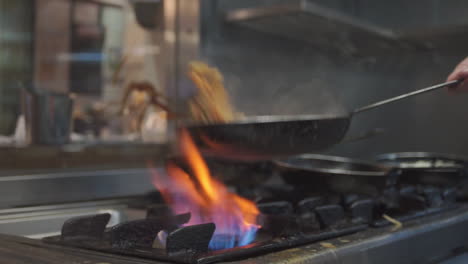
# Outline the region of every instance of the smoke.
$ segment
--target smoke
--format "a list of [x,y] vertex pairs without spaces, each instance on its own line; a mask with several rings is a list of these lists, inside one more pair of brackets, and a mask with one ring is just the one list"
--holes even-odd
[[239,36],[233,41],[223,42],[213,46],[207,53],[208,62],[219,68],[225,78],[225,85],[237,110],[249,116],[262,115],[290,115],[313,114],[341,114],[347,112],[346,108],[335,93],[339,82],[333,74],[339,66],[326,55],[318,51],[311,50],[307,46],[296,44],[290,41],[269,41],[268,37],[263,36],[250,37],[248,33],[245,35]]

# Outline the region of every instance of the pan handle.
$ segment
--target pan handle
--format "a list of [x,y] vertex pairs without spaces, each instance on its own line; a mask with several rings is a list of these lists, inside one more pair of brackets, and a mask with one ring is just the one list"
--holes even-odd
[[351,143],[367,139],[371,138],[384,133],[386,131],[383,129],[379,128],[375,128],[353,137],[350,137],[346,138],[340,142],[341,144],[346,143]]
[[462,82],[463,81],[461,78],[460,80],[456,80],[443,83],[432,86],[418,90],[398,96],[388,99],[381,101],[362,107],[358,108],[353,111],[353,115],[359,113],[379,107],[386,104],[401,100],[406,98],[424,93],[430,92],[441,88],[458,84]]

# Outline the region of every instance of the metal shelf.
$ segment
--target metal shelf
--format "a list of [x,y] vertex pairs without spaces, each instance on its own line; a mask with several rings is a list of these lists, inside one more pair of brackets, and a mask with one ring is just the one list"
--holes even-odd
[[287,4],[251,8],[239,9],[228,12],[225,17],[226,22],[250,28],[258,31],[288,38],[307,42],[315,46],[333,50],[352,55],[357,54],[372,54],[386,52],[393,50],[401,51],[407,49],[411,50],[423,47],[400,39],[398,34],[391,30],[377,26],[336,11],[332,9],[323,7],[304,0],[294,0]]

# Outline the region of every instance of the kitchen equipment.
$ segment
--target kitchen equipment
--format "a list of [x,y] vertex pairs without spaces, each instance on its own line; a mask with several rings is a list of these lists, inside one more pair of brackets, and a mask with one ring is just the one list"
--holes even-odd
[[[225,15],[225,21],[230,24],[243,27],[263,33],[307,43],[319,49],[351,56],[368,55],[377,55],[392,52],[396,54],[414,51],[441,49],[450,50],[466,46],[466,27],[462,25],[458,26],[452,25],[440,25],[432,27],[412,27],[406,28],[401,26],[402,20],[397,23],[376,23],[377,20],[353,13],[344,11],[340,8],[329,8],[333,5],[307,0],[291,0],[279,3],[272,3],[268,5],[248,6],[227,11]],[[359,10],[363,6],[355,5],[354,9]],[[414,11],[408,12],[417,12],[415,7]],[[373,9],[374,13],[379,11]],[[414,18],[415,14],[409,17]]]
[[[369,177],[376,177],[385,176],[393,169],[391,167],[370,162],[362,161],[348,158],[313,154],[306,154],[302,155],[274,161],[275,164],[281,168],[285,169],[302,170],[306,170],[310,176],[338,175],[347,175]],[[304,182],[308,182],[311,180],[307,180]]]
[[419,152],[403,152],[401,153],[390,153],[378,155],[375,160],[385,166],[390,166],[398,168],[401,172],[401,182],[408,184],[421,183],[439,186],[442,185],[448,185],[457,186],[466,177],[467,173],[466,165],[468,164],[468,159],[460,156],[439,153]]
[[322,50],[349,55],[363,54],[370,55],[385,52],[406,51],[421,48],[422,44],[401,40],[399,34],[386,27],[382,27],[353,15],[348,15],[335,9],[328,8],[320,4],[305,0],[291,0],[283,3],[245,7],[227,11],[224,19],[228,23],[275,36],[302,41]]
[[417,95],[459,83],[460,79],[432,86],[371,104],[354,110],[350,113],[327,115],[272,116],[260,116],[223,124],[213,124],[189,125],[188,128],[191,134],[207,155],[213,155],[236,159],[271,159],[277,157],[297,154],[326,149],[342,140],[348,129],[352,116],[383,105]]
[[[179,215],[175,216],[171,213],[174,208],[169,208],[163,201],[159,192],[151,192],[144,196],[144,190],[152,190],[147,170],[117,170],[105,172],[101,177],[94,171],[60,175],[46,174],[41,176],[48,186],[74,186],[74,192],[64,192],[45,192],[54,195],[55,199],[41,199],[31,187],[43,189],[34,175],[15,175],[1,177],[3,186],[10,181],[30,181],[27,191],[22,192],[9,183],[3,193],[29,194],[29,199],[45,206],[0,210],[0,228],[11,234],[44,239],[36,240],[0,234],[0,248],[15,249],[7,254],[0,254],[0,258],[11,259],[11,263],[21,262],[28,263],[45,259],[45,263],[63,263],[71,259],[81,263],[88,261],[127,264],[149,261],[153,263],[168,263],[207,264],[233,261],[237,263],[279,263],[301,261],[307,263],[352,263],[364,254],[368,257],[365,263],[377,263],[384,258],[390,259],[384,263],[425,263],[441,256],[445,257],[466,244],[466,233],[464,227],[468,221],[467,201],[458,199],[452,186],[428,186],[420,183],[403,185],[398,182],[385,188],[383,194],[375,196],[357,192],[342,192],[318,181],[314,185],[306,184],[292,186],[284,183],[271,181],[253,186],[239,185],[229,189],[254,202],[261,213],[258,218],[261,227],[252,243],[247,246],[226,248],[221,250],[207,248],[210,239],[220,239],[213,234],[214,224],[207,222],[178,225],[197,213],[195,209],[176,211]],[[384,206],[386,191],[392,191],[400,199],[394,208]],[[431,253],[427,254],[427,240],[433,237],[442,237],[445,243],[430,245]],[[387,215],[403,223],[399,230],[395,231],[383,214]],[[96,201],[95,188],[90,188],[88,183],[98,186],[107,193]],[[119,187],[126,191],[125,199],[115,199],[123,192],[109,194],[108,190]],[[344,187],[352,176],[335,177]],[[257,177],[247,169],[240,171],[246,179]],[[310,172],[309,178],[331,178],[315,172]],[[356,178],[385,179],[387,176],[355,176]],[[108,180],[115,177],[123,178],[118,182]],[[403,253],[409,246],[413,254]],[[145,186],[135,186],[135,179]],[[365,166],[357,167],[357,171],[366,170]],[[359,164],[376,164],[351,160]],[[221,174],[224,167],[220,163],[218,169]],[[34,255],[23,255],[33,249]],[[375,187],[372,182],[363,182],[369,186]],[[80,188],[91,192],[83,193]],[[83,198],[90,202],[82,203]],[[129,186],[133,191],[128,193]]]
[[[457,210],[406,222],[401,229],[392,232],[390,228],[370,228],[352,235],[330,239],[323,243],[315,243],[270,253],[258,257],[255,250],[241,249],[242,253],[225,252],[224,256],[211,256],[211,258],[220,262],[235,256],[242,259],[231,263],[242,264],[279,263],[296,262],[320,264],[343,263],[354,263],[358,262],[363,264],[380,263],[386,264],[395,263],[405,264],[418,263],[463,263],[466,258],[461,251],[468,235],[468,229],[462,228],[468,224],[468,214],[465,207]],[[49,246],[43,242],[25,238],[2,235],[0,249],[8,250],[8,254],[2,254],[2,259],[9,260],[9,263],[29,263],[36,260],[46,264],[63,263],[73,261],[85,263],[107,263],[130,264],[153,263],[158,264],[167,263],[166,261],[146,260],[140,258],[109,254],[100,254],[77,248],[54,246]],[[208,263],[210,256],[203,258],[198,258],[192,263]],[[262,248],[266,253],[269,249],[276,250],[267,244]],[[287,243],[286,239],[278,239],[276,244]],[[436,236],[438,243],[430,243]],[[445,262],[433,262],[434,259],[439,260]],[[159,249],[153,249],[154,255]],[[457,262],[452,262],[452,258]]]
[[328,186],[331,190],[342,193],[351,193],[351,192],[376,196],[384,189],[395,184],[399,174],[398,170],[391,167],[375,163],[340,157],[311,154],[305,154],[298,156],[292,157],[274,161],[279,171],[281,176],[286,183],[310,189],[311,188],[319,192],[323,191],[323,186]]
[[40,145],[59,145],[68,143],[70,139],[73,103],[72,97],[68,94],[63,94],[32,88],[34,87],[23,87],[22,92],[22,105],[26,123],[26,133],[28,143]]
[[[221,250],[209,248],[210,239],[220,239],[212,232],[217,228],[213,223],[205,222],[201,224],[185,224],[191,216],[189,209],[175,213],[166,205],[161,203],[150,205],[146,214],[134,220],[122,222],[107,229],[110,214],[104,212],[94,215],[74,217],[63,224],[61,234],[44,238],[40,243],[36,241],[35,248],[60,247],[65,252],[83,249],[93,256],[99,256],[101,252],[120,260],[125,256],[135,264],[144,259],[157,263],[169,262],[173,263],[202,264],[225,262],[240,263],[282,263],[286,262],[323,263],[351,263],[365,255],[365,263],[376,263],[385,258],[390,259],[384,263],[426,263],[451,252],[466,243],[466,235],[460,237],[457,227],[464,233],[462,227],[467,221],[466,204],[453,200],[449,195],[441,197],[440,203],[434,204],[434,196],[421,196],[423,207],[404,205],[395,210],[381,207],[380,197],[371,197],[362,195],[332,192],[322,185],[323,193],[317,193],[305,188],[290,188],[282,183],[273,188],[258,185],[249,199],[258,201],[257,206],[261,213],[258,218],[261,225],[253,242],[246,246],[228,248]],[[430,245],[435,252],[427,253],[428,244],[423,242],[431,237],[442,237],[446,243]],[[403,223],[396,232],[393,227],[384,228],[392,224],[383,218],[383,213]],[[419,195],[427,188],[413,188],[414,195]],[[437,191],[445,193],[451,188],[439,187]],[[402,254],[409,247],[416,252]],[[35,242],[28,240],[22,245],[30,245]]]

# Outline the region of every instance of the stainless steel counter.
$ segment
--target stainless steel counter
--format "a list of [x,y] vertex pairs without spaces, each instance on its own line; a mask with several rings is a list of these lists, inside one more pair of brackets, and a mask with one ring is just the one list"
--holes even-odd
[[168,155],[170,147],[168,144],[117,143],[97,143],[90,142],[85,143],[56,146],[44,146],[40,145],[22,146],[0,146],[0,175],[11,175],[20,171],[28,171],[35,174],[38,170],[54,172],[58,170],[75,169],[89,169],[130,168],[144,168],[149,159],[157,165],[161,164]]
[[109,213],[111,216],[108,226],[112,226],[122,222],[138,218],[144,217],[144,210],[142,215],[128,209],[125,204],[125,200],[111,200],[107,201],[91,202],[81,203],[65,204],[46,206],[30,207],[0,210],[0,233],[5,234],[21,236],[32,238],[41,238],[46,236],[59,235],[63,224],[68,219],[74,217],[104,213]]
[[29,174],[22,174],[16,173],[9,176],[8,175],[0,176],[0,192],[3,196],[0,200],[0,208],[9,208],[23,206],[58,204],[65,203],[104,199],[116,199],[130,196],[141,195],[154,190],[151,180],[151,175],[145,167],[140,169],[91,170],[61,170],[53,172]]

